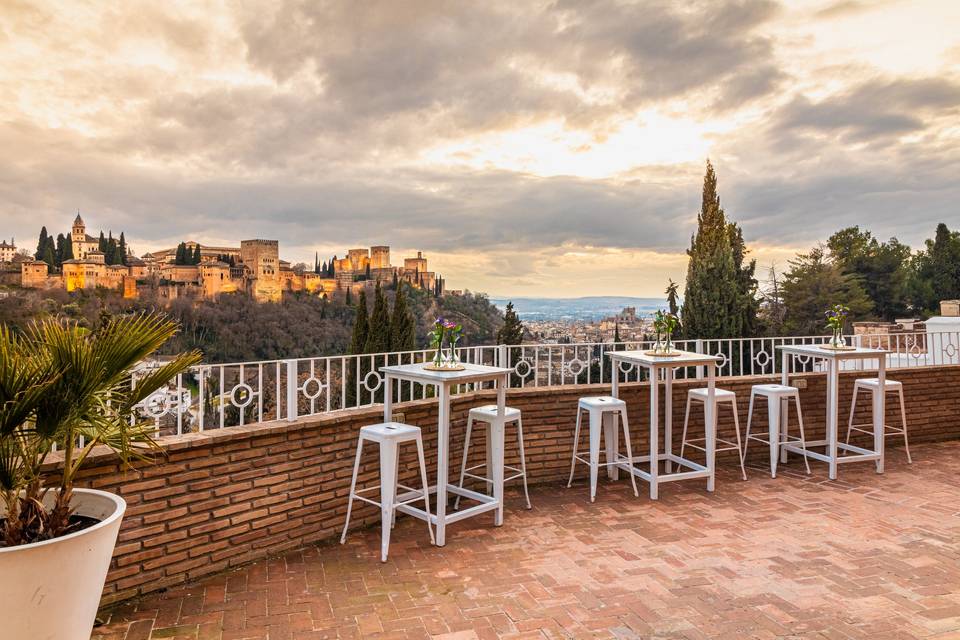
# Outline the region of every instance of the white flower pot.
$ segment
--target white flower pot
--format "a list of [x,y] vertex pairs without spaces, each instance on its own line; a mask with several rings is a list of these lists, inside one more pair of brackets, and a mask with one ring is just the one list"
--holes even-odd
[[[107,492],[74,488],[71,504],[76,514],[102,520],[90,528],[48,541],[0,549],[0,637],[19,640],[89,640],[126,504],[122,498]],[[44,502],[52,504],[55,491],[49,491]]]

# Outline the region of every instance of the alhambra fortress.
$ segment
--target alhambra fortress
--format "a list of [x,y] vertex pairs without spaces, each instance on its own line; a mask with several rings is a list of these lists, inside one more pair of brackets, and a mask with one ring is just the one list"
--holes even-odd
[[104,253],[99,250],[99,238],[87,234],[84,221],[78,212],[71,229],[70,240],[73,258],[62,261],[61,273],[51,273],[48,262],[28,258],[19,262],[19,271],[15,267],[16,246],[4,240],[0,255],[0,263],[5,263],[4,281],[27,288],[62,288],[68,291],[101,288],[119,290],[128,298],[136,298],[147,288],[157,290],[162,297],[172,299],[184,296],[212,299],[223,293],[244,292],[261,302],[279,301],[284,293],[301,291],[328,296],[352,294],[371,284],[404,281],[415,287],[443,293],[443,279],[428,269],[427,259],[419,251],[416,257],[404,258],[402,267],[392,266],[389,246],[374,246],[368,249],[350,249],[345,257],[331,259],[328,271],[320,273],[293,268],[289,262],[279,259],[279,241],[260,239],[241,240],[239,247],[209,246],[190,241],[183,243],[188,253],[195,257],[199,246],[199,260],[194,264],[179,264],[177,258],[178,248],[147,253],[138,258],[129,251],[121,264],[107,264]]

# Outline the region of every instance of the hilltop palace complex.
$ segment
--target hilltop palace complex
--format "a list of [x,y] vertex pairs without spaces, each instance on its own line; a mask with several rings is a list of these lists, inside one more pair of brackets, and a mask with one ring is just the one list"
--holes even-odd
[[[78,213],[71,228],[71,246],[74,258],[63,261],[61,273],[50,273],[47,262],[36,260],[21,261],[19,272],[8,268],[7,273],[18,277],[20,285],[27,288],[63,288],[68,291],[101,288],[120,290],[126,298],[136,298],[144,288],[158,289],[162,296],[173,299],[184,295],[203,298],[216,298],[220,293],[246,292],[258,301],[279,301],[284,292],[304,291],[320,295],[345,295],[348,289],[354,293],[371,283],[390,284],[395,279],[432,291],[444,285],[434,272],[428,270],[427,261],[419,251],[416,257],[406,258],[402,267],[391,266],[389,246],[375,246],[368,249],[350,249],[345,258],[333,260],[333,277],[309,271],[294,270],[288,262],[280,259],[278,241],[261,239],[242,240],[239,247],[209,246],[188,240],[184,245],[194,255],[199,244],[200,264],[176,264],[177,248],[143,254],[139,259],[131,254],[125,257],[124,264],[106,264],[105,256],[99,249],[99,239],[86,233],[85,223]],[[12,263],[16,247],[5,242],[0,262]]]

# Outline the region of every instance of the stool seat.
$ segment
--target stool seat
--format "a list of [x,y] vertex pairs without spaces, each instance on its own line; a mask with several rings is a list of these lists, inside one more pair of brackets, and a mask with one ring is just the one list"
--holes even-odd
[[[735,401],[735,392],[725,389],[715,388],[715,402],[731,402]],[[708,388],[698,388],[696,389],[691,389],[688,394],[692,399],[700,401],[706,401],[708,397]]]
[[[479,407],[471,408],[469,414],[476,419],[485,422],[492,420],[497,418],[498,410],[497,405],[493,404],[491,405],[484,405]],[[505,406],[504,415],[507,422],[515,421],[520,418],[522,412],[518,409]]]
[[581,409],[589,411],[599,409],[603,410],[618,411],[622,408],[626,408],[626,404],[623,400],[610,396],[588,396],[579,399],[578,404]]
[[366,439],[377,442],[393,441],[394,442],[404,442],[417,439],[421,431],[419,427],[396,422],[389,422],[363,426],[360,431],[362,436]]
[[[855,386],[863,387],[874,390],[879,388],[879,378],[862,378],[855,380]],[[885,379],[885,388],[889,391],[902,389],[903,386],[901,382],[895,380]]]
[[758,385],[753,385],[751,394],[761,395],[769,397],[787,397],[799,394],[799,388],[780,384],[760,384]]

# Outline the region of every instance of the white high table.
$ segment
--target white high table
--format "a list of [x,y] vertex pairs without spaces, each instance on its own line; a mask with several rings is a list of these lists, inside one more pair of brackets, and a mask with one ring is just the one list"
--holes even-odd
[[[429,489],[438,496],[435,512],[428,514],[413,503],[397,506],[397,510],[424,520],[429,519],[436,527],[436,545],[445,546],[445,530],[447,524],[475,516],[490,511],[494,511],[494,524],[499,527],[503,524],[504,439],[505,392],[513,369],[465,363],[463,371],[433,371],[425,368],[426,363],[386,366],[380,368],[385,380],[384,422],[392,421],[393,380],[408,381],[437,387],[439,401],[437,483]],[[488,471],[492,476],[493,496],[461,488],[449,481],[449,451],[450,405],[452,389],[458,385],[490,381],[496,383],[497,395],[498,419],[491,422],[487,430],[487,451]],[[447,515],[448,491],[480,503]],[[398,496],[398,502],[411,498],[416,494]]]
[[[608,467],[611,478],[616,480],[618,468],[630,472],[649,483],[651,499],[658,499],[658,488],[660,483],[699,478],[707,478],[707,491],[713,492],[715,483],[716,409],[715,390],[716,368],[719,358],[711,355],[684,351],[680,351],[678,356],[669,357],[648,355],[639,350],[608,352],[613,367],[612,386],[612,395],[618,398],[621,366],[625,363],[646,368],[650,373],[650,454],[645,456],[635,456],[630,464],[626,463]],[[672,385],[675,369],[689,366],[704,366],[707,371],[707,382],[708,396],[705,405],[706,466],[674,454],[672,440]],[[659,450],[659,383],[661,370],[664,372],[665,411],[664,430],[664,451]],[[618,434],[616,429],[610,428],[607,432],[607,459],[611,461],[618,450]],[[633,462],[649,462],[649,472],[633,466]],[[665,464],[665,473],[660,474],[659,465],[662,460]],[[686,469],[673,472],[673,464]]]
[[[810,458],[829,463],[829,479],[836,479],[838,463],[875,460],[877,473],[884,473],[884,435],[885,395],[884,391],[887,350],[859,347],[848,350],[829,350],[820,345],[780,345],[775,347],[781,351],[782,363],[782,384],[788,385],[791,356],[807,359],[819,359],[827,361],[826,440],[806,441],[806,451],[793,442],[781,446],[781,455],[785,460],[787,450]],[[849,360],[874,360],[878,361],[879,392],[873,394],[872,414],[873,418],[874,449],[870,450],[845,443],[838,442],[839,384],[840,363]],[[810,447],[826,446],[825,453],[810,451]],[[781,410],[781,429],[787,415]],[[838,455],[838,449],[843,451],[845,455]]]

